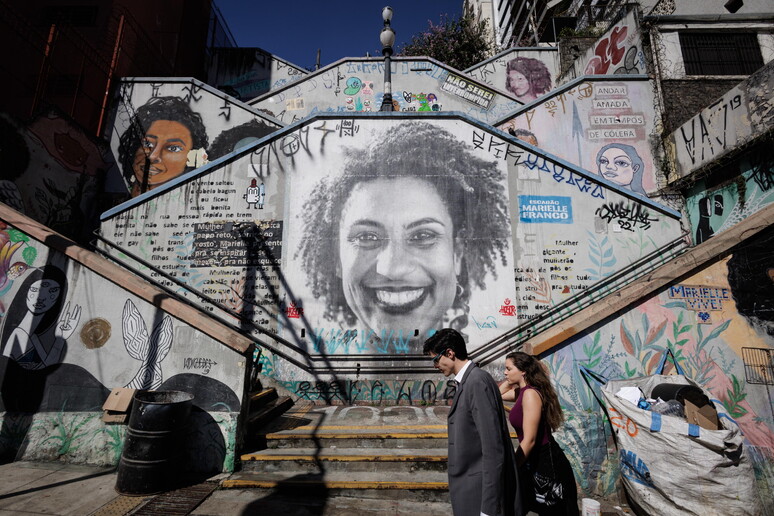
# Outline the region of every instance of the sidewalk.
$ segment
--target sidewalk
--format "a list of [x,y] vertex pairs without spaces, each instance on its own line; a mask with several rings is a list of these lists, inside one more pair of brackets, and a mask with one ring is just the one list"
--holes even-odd
[[[25,515],[115,516],[152,514],[168,516],[172,515],[225,516],[260,514],[266,516],[362,516],[370,514],[443,516],[451,514],[449,505],[440,503],[422,503],[337,497],[303,500],[265,491],[244,489],[214,490],[227,475],[218,476],[205,483],[156,496],[140,497],[121,496],[115,491],[116,469],[51,463],[15,462],[0,466],[0,516]],[[603,516],[632,515],[628,508],[616,506],[600,499]]]

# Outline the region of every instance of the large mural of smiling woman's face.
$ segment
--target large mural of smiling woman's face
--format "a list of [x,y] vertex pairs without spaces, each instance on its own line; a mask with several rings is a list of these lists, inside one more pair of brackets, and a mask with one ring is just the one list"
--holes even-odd
[[414,328],[424,335],[442,325],[444,313],[453,305],[456,292],[457,278],[461,271],[462,245],[455,240],[455,228],[449,209],[437,188],[431,182],[411,177],[379,178],[361,183],[354,188],[345,202],[339,225],[338,249],[344,298],[360,323],[371,329],[390,328]]
[[472,296],[499,291],[493,298],[505,299],[513,289],[495,287],[490,280],[500,273],[507,279],[510,230],[504,172],[496,162],[478,158],[462,140],[438,126],[418,122],[403,124],[365,144],[366,148],[352,148],[345,152],[342,168],[312,182],[298,180],[298,188],[308,191],[306,201],[296,207],[302,227],[289,270],[303,270],[303,277],[289,276],[293,293],[311,292],[312,299],[301,297],[307,319],[316,335],[345,332],[351,341],[358,340],[349,353],[420,353],[422,342],[440,328],[451,327],[463,332],[475,326],[470,309]]

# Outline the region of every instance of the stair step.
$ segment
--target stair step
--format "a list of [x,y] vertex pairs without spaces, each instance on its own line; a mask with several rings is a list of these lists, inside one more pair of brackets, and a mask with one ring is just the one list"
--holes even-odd
[[393,472],[386,478],[384,472],[359,472],[354,480],[352,474],[345,471],[339,472],[334,471],[323,474],[263,473],[258,474],[245,472],[235,473],[221,483],[223,489],[265,489],[296,490],[295,492],[311,493],[323,490],[330,496],[354,496],[362,498],[368,498],[444,502],[448,501],[448,478],[446,472],[425,471],[421,475]]
[[265,405],[274,400],[278,399],[278,394],[275,388],[267,388],[256,392],[251,393],[249,397],[250,406],[251,410],[257,409]]
[[308,473],[316,473],[321,466],[327,471],[350,471],[354,472],[373,471],[381,471],[386,473],[403,472],[446,471],[447,459],[447,450],[438,448],[432,449],[383,449],[382,453],[374,454],[369,450],[354,448],[295,448],[291,449],[269,449],[241,456],[243,471],[261,472],[292,471]]
[[303,460],[304,457],[317,458],[321,460],[352,462],[366,461],[402,462],[415,460],[419,457],[426,461],[447,461],[447,448],[427,449],[396,449],[378,454],[364,454],[363,452],[369,450],[353,449],[336,449],[297,448],[291,451],[276,449],[270,449],[259,452],[242,455],[242,461]]
[[[265,434],[265,440],[267,448],[287,448],[309,446],[302,443],[306,441],[314,441],[316,445],[323,448],[336,447],[340,449],[361,447],[366,448],[446,448],[448,436],[446,425],[363,425],[359,426],[337,425],[324,425],[316,427],[309,425],[294,428]],[[515,433],[511,433],[512,439],[516,439]],[[513,441],[516,446],[519,441]]]
[[280,416],[293,406],[293,400],[289,397],[285,396],[283,397],[279,397],[268,402],[256,411],[251,413],[248,420],[248,424],[250,428],[256,428],[266,424],[270,421]]
[[406,429],[396,429],[392,431],[381,429],[366,430],[344,429],[328,429],[321,427],[318,431],[279,433],[269,434],[265,436],[267,448],[292,448],[309,446],[309,442],[313,441],[320,448],[354,448],[377,449],[408,448],[445,448],[447,444],[447,432],[430,431],[422,432]]

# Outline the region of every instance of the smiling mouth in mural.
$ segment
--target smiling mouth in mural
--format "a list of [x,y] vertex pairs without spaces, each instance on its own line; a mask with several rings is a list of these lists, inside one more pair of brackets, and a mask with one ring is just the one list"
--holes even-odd
[[429,294],[430,290],[428,287],[417,288],[415,287],[380,287],[376,288],[367,288],[367,289],[375,303],[380,309],[388,313],[399,314],[409,312],[421,306]]

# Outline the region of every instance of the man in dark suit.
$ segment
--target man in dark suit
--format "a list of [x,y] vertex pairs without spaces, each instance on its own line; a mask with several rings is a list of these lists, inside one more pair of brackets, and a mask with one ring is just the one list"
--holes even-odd
[[433,365],[447,377],[454,374],[457,384],[456,391],[448,417],[448,467],[449,489],[454,516],[520,516],[524,514],[516,471],[516,461],[498,386],[490,375],[468,360],[466,344],[461,334],[454,329],[442,329],[424,342],[424,354],[432,357]]

